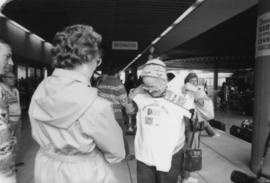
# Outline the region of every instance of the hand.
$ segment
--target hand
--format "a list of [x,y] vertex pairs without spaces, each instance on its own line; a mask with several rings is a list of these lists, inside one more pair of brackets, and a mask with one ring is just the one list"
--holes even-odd
[[127,114],[131,115],[136,113],[136,108],[134,103],[132,102],[131,102],[127,103],[127,105],[125,106],[125,110]]
[[200,98],[195,100],[195,104],[196,104],[200,106],[204,106],[204,99]]

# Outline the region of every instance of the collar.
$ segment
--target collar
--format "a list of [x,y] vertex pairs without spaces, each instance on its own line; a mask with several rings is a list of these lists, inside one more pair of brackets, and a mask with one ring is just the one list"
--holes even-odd
[[78,72],[71,70],[56,68],[53,73],[52,76],[58,76],[62,77],[69,78],[72,80],[78,81],[86,84],[90,86],[91,86],[90,81],[88,78]]

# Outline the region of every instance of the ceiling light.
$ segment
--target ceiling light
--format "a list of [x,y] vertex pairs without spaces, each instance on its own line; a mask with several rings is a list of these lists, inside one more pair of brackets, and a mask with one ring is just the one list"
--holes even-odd
[[162,37],[168,33],[169,31],[173,29],[173,26],[172,25],[170,26],[159,36]]
[[16,22],[12,20],[8,20],[8,22],[19,28],[25,32],[28,33],[30,33],[30,31]]
[[35,34],[31,33],[33,34],[30,35],[36,38],[43,42],[45,42],[45,40]]
[[155,39],[152,43],[152,45],[159,41],[161,37],[159,37]]

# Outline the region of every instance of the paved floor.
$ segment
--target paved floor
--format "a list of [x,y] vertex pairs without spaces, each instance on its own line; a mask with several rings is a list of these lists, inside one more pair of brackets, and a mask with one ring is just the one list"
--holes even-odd
[[[201,140],[202,142],[201,147],[203,150],[203,168],[200,172],[193,173],[193,176],[198,178],[200,183],[230,183],[230,175],[233,170],[240,170],[252,175],[252,173],[249,168],[250,155],[251,151],[251,144],[244,141],[231,136],[227,133],[222,132],[217,130],[221,137],[210,138],[203,134]],[[34,183],[33,179],[33,175],[34,161],[35,155],[38,149],[38,146],[31,137],[30,127],[28,122],[29,121],[25,120],[23,126],[22,142],[22,146],[20,155],[19,160],[25,162],[24,166],[18,167],[17,178],[19,183]],[[134,159],[133,161],[125,162],[118,164],[113,165],[113,169],[119,183],[136,183],[136,163]],[[246,118],[241,116],[233,115],[225,113],[217,113],[216,118],[225,122],[228,127],[233,124],[240,124],[242,120]],[[133,143],[133,136],[128,136],[131,152],[134,152]]]

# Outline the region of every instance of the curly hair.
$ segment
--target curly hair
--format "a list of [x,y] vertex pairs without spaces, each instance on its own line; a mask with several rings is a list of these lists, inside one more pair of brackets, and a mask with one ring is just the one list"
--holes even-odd
[[53,42],[54,47],[52,50],[52,60],[53,58],[52,66],[59,68],[66,68],[71,69],[78,65],[85,63],[90,62],[97,56],[101,54],[99,50],[99,45],[102,40],[102,36],[96,32],[94,30],[92,26],[77,24],[79,25],[74,25],[65,27],[63,31],[56,33]]

